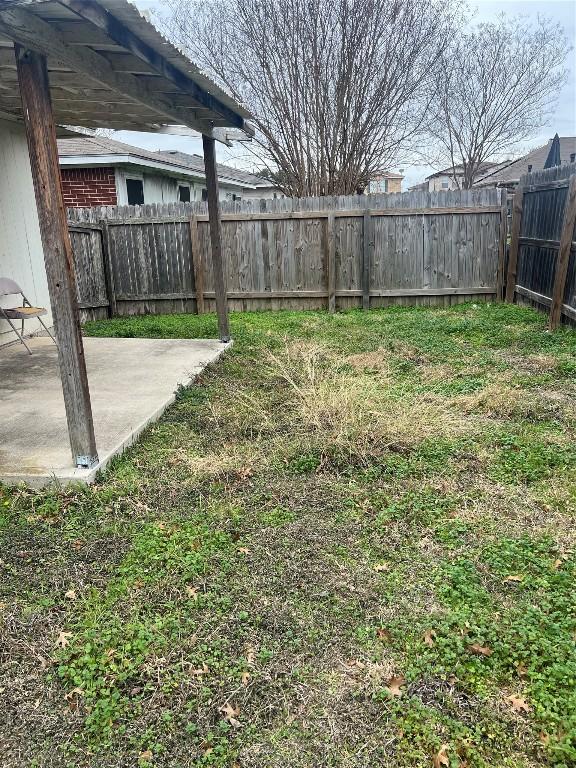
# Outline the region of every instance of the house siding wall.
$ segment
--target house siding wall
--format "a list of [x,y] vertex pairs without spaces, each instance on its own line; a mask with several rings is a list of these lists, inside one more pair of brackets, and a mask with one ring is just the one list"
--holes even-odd
[[[50,304],[36,204],[26,138],[23,127],[15,122],[0,120],[0,276],[12,278],[21,286],[28,299],[35,305],[50,308]],[[15,336],[6,322],[0,320],[0,345],[14,340]],[[25,333],[33,333],[42,329],[37,320],[30,320],[25,323]],[[0,298],[1,306],[15,306],[15,297]],[[49,325],[53,324],[50,313],[44,320]]]
[[88,207],[112,205],[118,205],[116,187],[115,168],[61,168],[62,182],[65,203],[66,207]]

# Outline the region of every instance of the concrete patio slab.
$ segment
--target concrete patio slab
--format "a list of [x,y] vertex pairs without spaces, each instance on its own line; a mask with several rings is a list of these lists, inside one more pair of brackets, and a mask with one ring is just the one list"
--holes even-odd
[[21,344],[0,348],[0,481],[9,484],[25,483],[35,487],[41,487],[54,481],[62,483],[77,482],[90,483],[112,458],[133,443],[146,426],[157,419],[174,400],[178,386],[188,384],[210,363],[216,361],[228,345],[212,340],[85,338],[85,349],[97,444],[100,462],[93,470],[79,470],[72,464],[56,348],[49,338],[33,338],[30,343],[33,354],[29,356]]

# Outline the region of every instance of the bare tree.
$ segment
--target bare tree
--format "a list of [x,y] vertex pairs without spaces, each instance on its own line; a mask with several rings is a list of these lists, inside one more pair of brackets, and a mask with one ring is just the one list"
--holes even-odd
[[541,17],[534,26],[521,19],[509,19],[502,15],[493,23],[480,24],[469,32],[459,35],[442,55],[437,72],[438,99],[434,103],[435,117],[431,123],[433,136],[436,140],[444,163],[450,163],[455,183],[464,188],[470,188],[488,161],[501,158],[502,154],[535,135],[547,122],[568,74],[564,64],[570,49],[562,28]]
[[365,187],[373,175],[390,167],[402,151],[422,133],[434,89],[434,70],[448,44],[460,7],[456,0],[199,0],[167,0],[164,19],[166,32],[199,63],[202,69],[246,105],[253,115],[257,131],[254,150],[286,194],[298,196],[353,193]]

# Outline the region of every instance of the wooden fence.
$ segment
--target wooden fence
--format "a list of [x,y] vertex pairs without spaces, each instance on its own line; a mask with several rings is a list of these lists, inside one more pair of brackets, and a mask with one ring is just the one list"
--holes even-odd
[[576,321],[576,165],[572,164],[526,175],[522,178],[514,197],[506,295],[507,301],[517,300],[542,308],[550,308],[550,328],[556,328],[562,317],[571,322]]
[[[472,299],[493,298],[502,290],[506,241],[506,200],[498,189],[252,201],[222,204],[222,241],[230,310],[339,308],[381,306],[391,303],[416,304],[442,304]],[[212,311],[214,300],[206,203],[194,203],[69,210],[68,215],[76,261],[79,298],[85,318],[146,313]]]

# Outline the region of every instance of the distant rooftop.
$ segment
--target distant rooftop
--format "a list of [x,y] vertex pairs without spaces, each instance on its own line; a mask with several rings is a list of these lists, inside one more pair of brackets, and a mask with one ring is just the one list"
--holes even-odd
[[[533,150],[522,157],[500,165],[497,169],[486,174],[475,182],[475,186],[489,186],[513,184],[519,183],[520,177],[532,171],[538,171],[543,169],[549,152],[552,138],[546,144]],[[576,137],[560,137],[560,148],[561,164],[565,165],[571,163],[571,155],[576,153]]]

